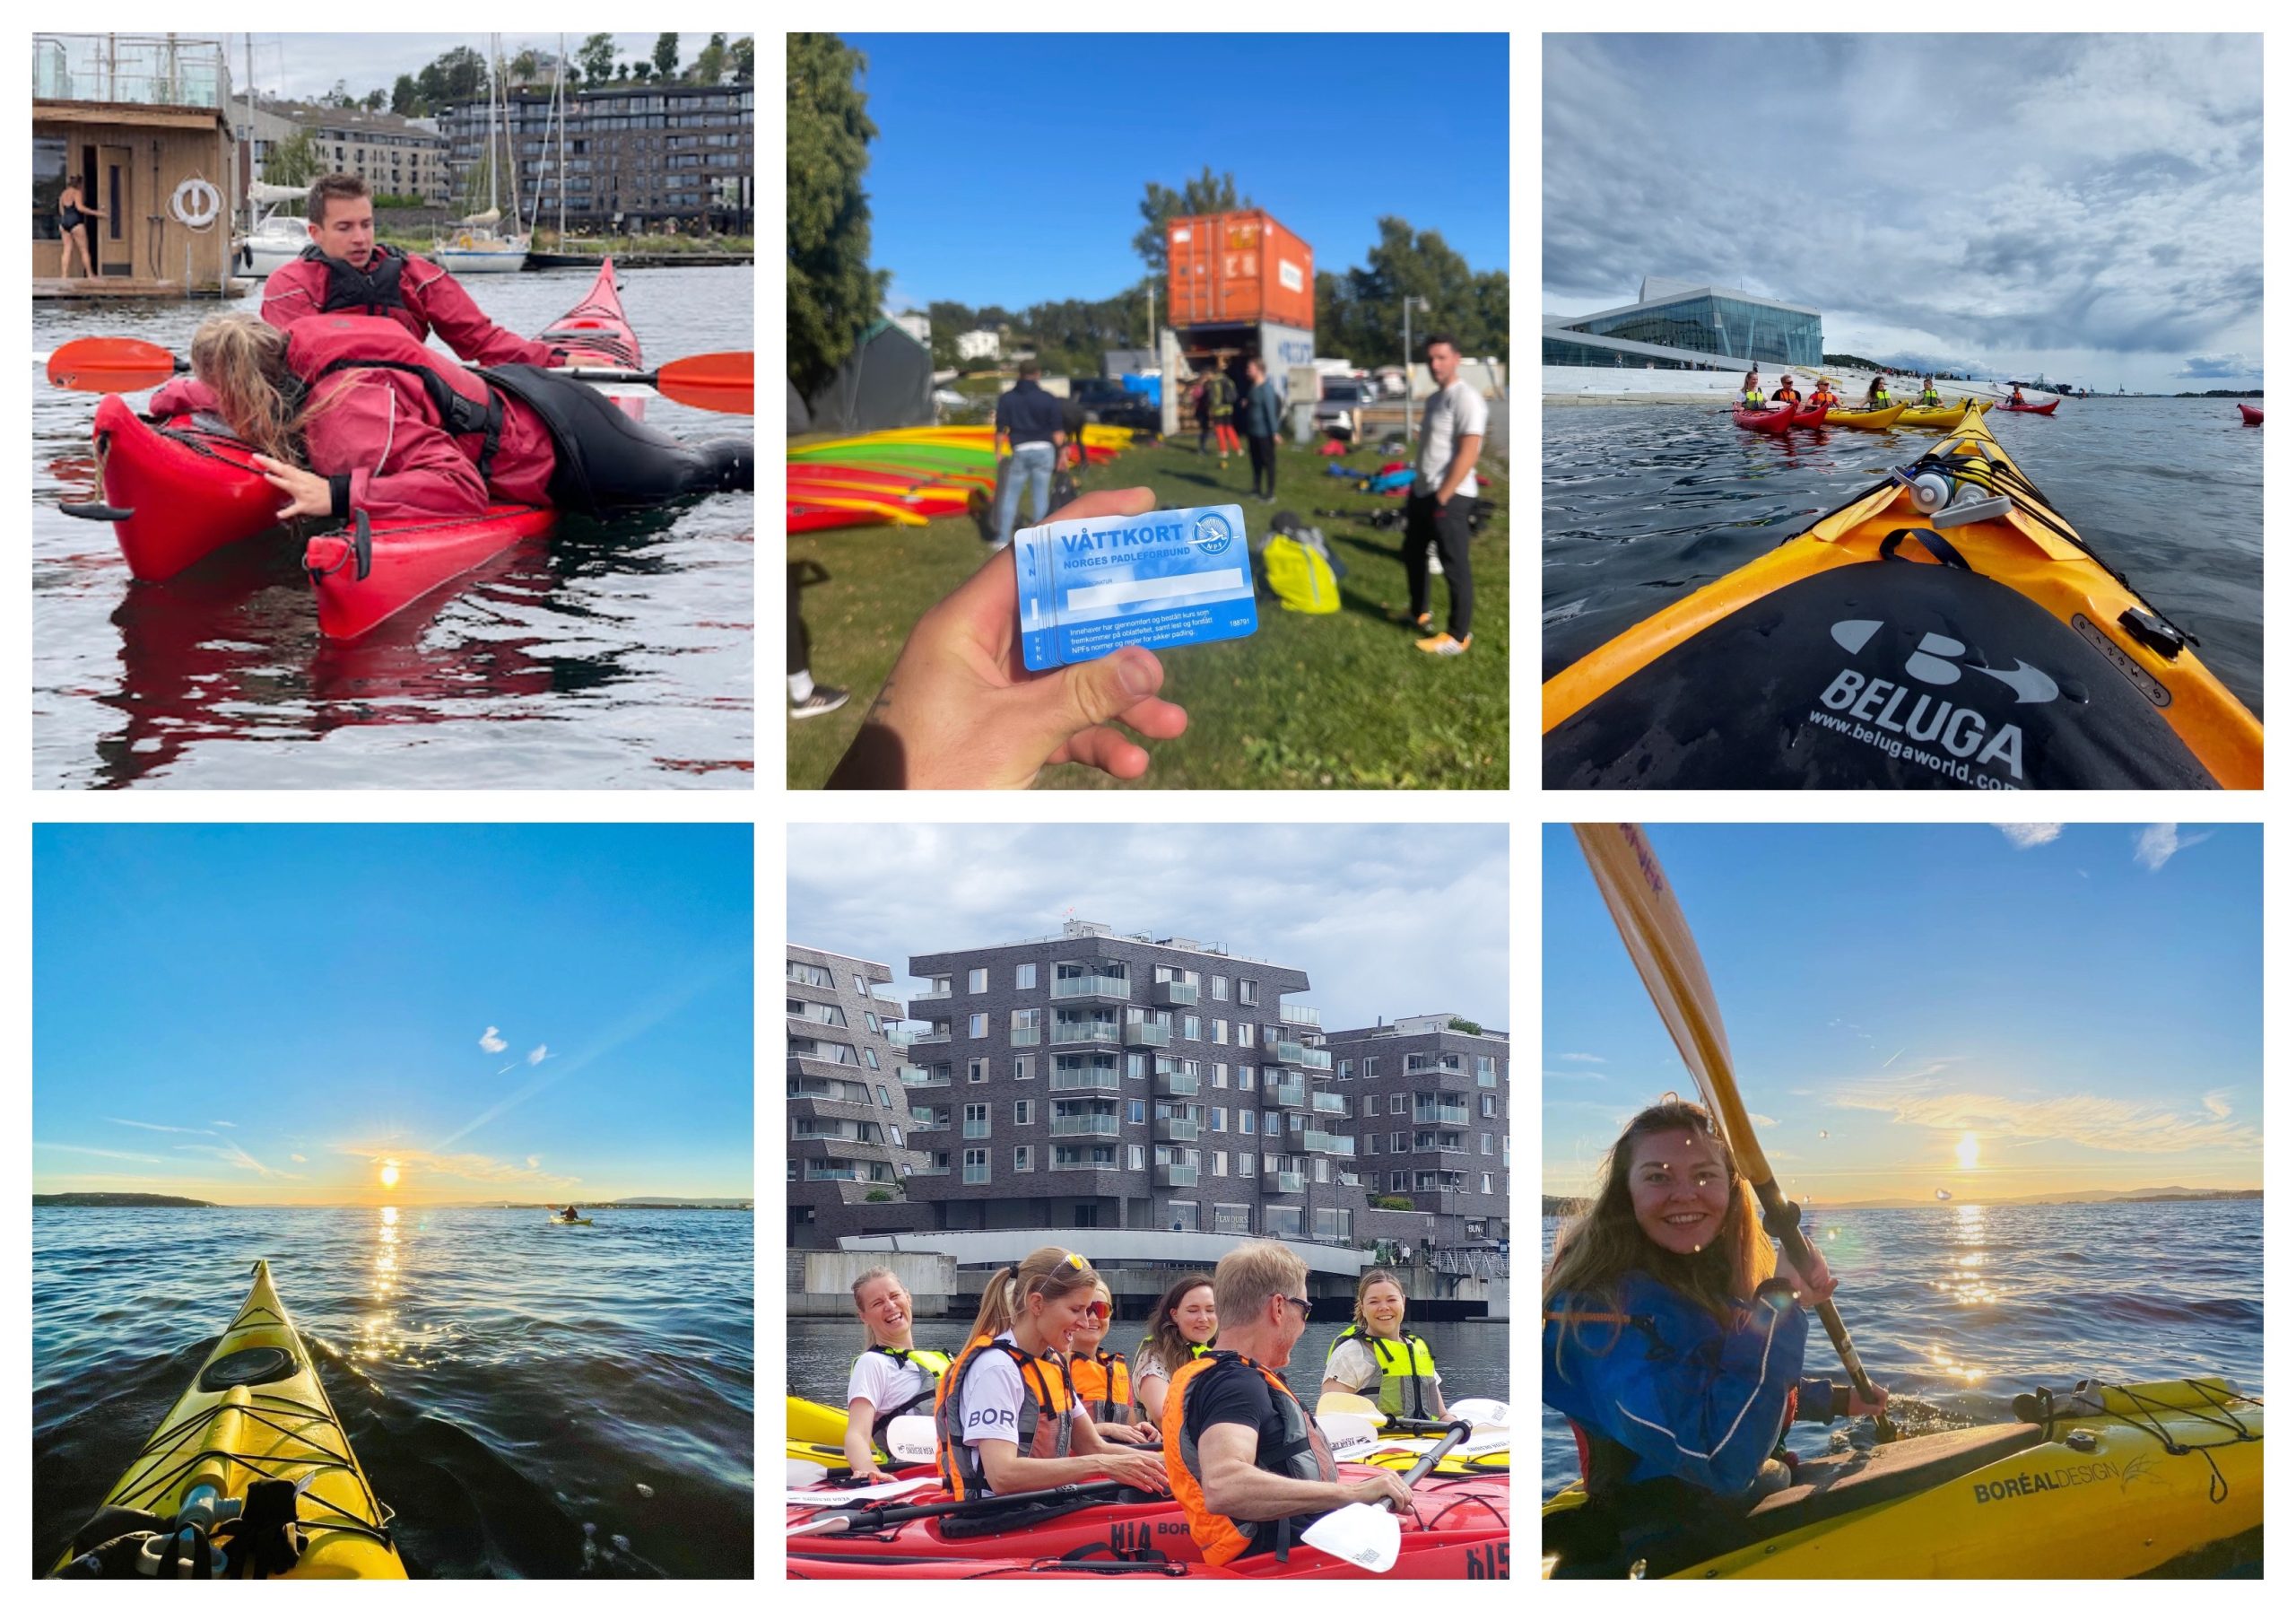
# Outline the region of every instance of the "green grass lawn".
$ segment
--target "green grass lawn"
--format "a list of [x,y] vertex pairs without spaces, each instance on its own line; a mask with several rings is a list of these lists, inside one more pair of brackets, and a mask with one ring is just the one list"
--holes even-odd
[[[1431,657],[1413,648],[1417,634],[1394,620],[1409,603],[1398,529],[1372,527],[1368,517],[1401,501],[1366,493],[1326,473],[1329,460],[1286,442],[1279,450],[1277,502],[1250,501],[1248,460],[1198,457],[1192,440],[1135,449],[1080,475],[1083,491],[1148,485],[1166,508],[1239,501],[1255,538],[1280,509],[1319,527],[1346,569],[1339,613],[1312,617],[1285,611],[1263,596],[1258,632],[1242,640],[1164,650],[1165,696],[1187,708],[1190,727],[1178,740],[1148,743],[1153,765],[1132,785],[1077,766],[1048,770],[1041,786],[1076,789],[1505,789],[1509,784],[1509,529],[1506,478],[1484,479],[1492,518],[1473,548],[1475,600],[1473,648],[1464,657]],[[788,536],[788,561],[818,562],[830,579],[804,588],[801,602],[816,681],[852,690],[851,703],[835,714],[788,726],[788,787],[820,788],[848,745],[917,617],[979,567],[987,552],[969,518],[948,518],[920,527],[862,527]],[[1434,579],[1431,611],[1439,630],[1448,599],[1443,578]],[[1348,461],[1362,468],[1401,456],[1362,449]]]

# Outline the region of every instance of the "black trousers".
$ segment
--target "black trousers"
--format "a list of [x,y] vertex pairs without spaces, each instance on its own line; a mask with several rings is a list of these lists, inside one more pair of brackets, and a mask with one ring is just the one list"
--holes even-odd
[[1272,436],[1247,436],[1246,440],[1248,450],[1252,473],[1252,490],[1257,494],[1263,492],[1263,474],[1265,481],[1265,495],[1272,498],[1275,492],[1275,439]]
[[1472,626],[1473,586],[1469,556],[1470,519],[1476,500],[1456,494],[1439,513],[1433,495],[1414,493],[1407,496],[1405,511],[1403,553],[1410,594],[1410,614],[1414,619],[1430,611],[1431,593],[1427,557],[1431,551],[1439,558],[1450,597],[1446,630],[1453,639],[1465,640]]

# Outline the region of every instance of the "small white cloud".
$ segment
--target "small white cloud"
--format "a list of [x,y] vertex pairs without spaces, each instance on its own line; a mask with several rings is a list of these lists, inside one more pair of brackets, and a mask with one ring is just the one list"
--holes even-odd
[[2020,850],[2035,849],[2057,840],[2061,833],[2064,826],[2061,823],[2007,823],[1996,825],[2013,847]]
[[2135,841],[2135,860],[2149,871],[2157,872],[2179,851],[2200,844],[2211,836],[2206,832],[2182,836],[2176,823],[2157,823],[2149,825],[2138,832]]
[[1607,1062],[1605,1059],[1598,1055],[1584,1053],[1564,1053],[1560,1056],[1562,1061],[1597,1064]]
[[548,1055],[547,1044],[541,1044],[535,1047],[526,1056],[526,1061],[529,1067],[537,1067],[545,1060]]
[[501,1038],[496,1026],[490,1025],[480,1038],[479,1045],[483,1050],[491,1053],[500,1053],[507,1048],[507,1042]]

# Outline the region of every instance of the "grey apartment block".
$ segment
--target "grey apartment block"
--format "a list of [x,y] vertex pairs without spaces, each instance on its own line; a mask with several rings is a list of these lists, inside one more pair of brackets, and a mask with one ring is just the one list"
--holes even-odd
[[786,952],[789,1240],[793,1248],[834,1247],[837,1234],[897,1224],[911,1173],[923,1161],[906,1143],[907,1102],[901,1079],[903,1004],[877,994],[894,978],[889,965],[790,944]]
[[915,1037],[908,1050],[903,1132],[921,1155],[909,1193],[926,1229],[1180,1229],[1357,1245],[1367,1238],[1346,1096],[1335,1087],[1313,1010],[1284,999],[1309,988],[1306,973],[1184,938],[1118,935],[1106,926],[1071,920],[1057,937],[912,956],[909,971],[927,984],[908,1005]]
[[1437,1248],[1457,1247],[1509,1236],[1509,1042],[1503,1032],[1470,1033],[1450,1028],[1457,1015],[1440,1013],[1406,1017],[1370,1027],[1326,1033],[1323,1047],[1334,1060],[1333,1087],[1348,1101],[1361,1183],[1371,1196],[1407,1197],[1434,1224],[1425,1234]]

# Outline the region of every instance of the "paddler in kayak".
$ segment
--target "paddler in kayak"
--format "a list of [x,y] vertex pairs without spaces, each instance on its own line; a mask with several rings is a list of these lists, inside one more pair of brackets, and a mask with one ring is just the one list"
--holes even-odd
[[1890,408],[1892,404],[1887,379],[1883,374],[1876,372],[1871,382],[1861,407],[1861,412],[1872,412]]
[[1096,1284],[1096,1296],[1077,1329],[1067,1364],[1072,1386],[1096,1426],[1104,1435],[1122,1430],[1124,1436],[1130,1436],[1134,1414],[1131,1372],[1124,1355],[1102,1347],[1112,1320],[1113,1297],[1104,1279]]
[[1361,1480],[1342,1482],[1324,1434],[1281,1376],[1312,1314],[1304,1261],[1281,1243],[1243,1243],[1221,1259],[1213,1275],[1219,1346],[1182,1367],[1173,1379],[1162,1416],[1164,1463],[1193,1536],[1208,1564],[1222,1565],[1246,1555],[1288,1555],[1295,1539],[1319,1518],[1346,1504],[1389,1501],[1406,1512],[1413,1503],[1401,1474],[1383,1468]]
[[1790,1480],[1786,1465],[1774,1457],[1788,1419],[1824,1422],[1876,1414],[1888,1398],[1869,1403],[1827,1379],[1802,1377],[1811,1308],[1837,1286],[1814,1249],[1809,1270],[1779,1272],[1776,1247],[1761,1227],[1755,1198],[1704,1107],[1669,1101],[1638,1113],[1606,1156],[1590,1207],[1561,1234],[1543,1285],[1544,1400],[1571,1421],[1596,1522],[1629,1540],[1638,1528],[1726,1520]]
[[1217,1311],[1212,1278],[1194,1273],[1173,1281],[1160,1300],[1150,1327],[1133,1359],[1134,1392],[1144,1423],[1160,1427],[1171,1379],[1189,1362],[1205,1353],[1217,1333]]
[[1821,405],[1831,411],[1843,407],[1841,396],[1835,391],[1831,378],[1821,378],[1811,395],[1810,402],[1813,406]]
[[1405,1329],[1405,1296],[1399,1279],[1392,1270],[1375,1268],[1360,1277],[1352,1323],[1339,1333],[1328,1349],[1320,1392],[1357,1395],[1375,1399],[1384,1415],[1421,1420],[1439,1420],[1445,1416],[1439,1375],[1427,1342]]
[[214,414],[257,452],[255,463],[283,498],[278,516],[448,520],[482,517],[493,499],[594,515],[712,492],[752,487],[754,445],[730,440],[691,445],[632,420],[590,386],[525,363],[473,371],[426,345],[395,321],[343,313],[304,318],[287,331],[244,313],[206,318],[191,341],[191,375],[169,381],[152,396],[151,414]]
[[420,343],[433,334],[467,362],[559,367],[574,361],[606,364],[615,362],[611,353],[587,348],[574,353],[504,331],[480,310],[457,279],[440,266],[375,240],[372,197],[365,179],[355,174],[332,172],[310,185],[306,223],[312,245],[266,278],[262,318],[284,332],[310,316],[335,313],[364,314],[390,318]]
[[865,1270],[852,1285],[853,1301],[870,1340],[851,1368],[847,1392],[848,1424],[843,1444],[848,1464],[856,1478],[868,1482],[890,1481],[891,1475],[878,1467],[879,1457],[888,1455],[887,1431],[893,1419],[903,1415],[930,1415],[941,1379],[952,1363],[944,1353],[915,1347],[912,1331],[913,1303],[894,1272],[881,1267]]
[[1781,371],[1778,384],[1770,395],[1771,405],[1789,405],[1799,410],[1804,405],[1804,396],[1796,385],[1792,370]]
[[1917,406],[1926,409],[1942,407],[1943,400],[1935,387],[1934,377],[1925,374],[1922,378],[1922,388]]
[[558,1218],[568,1223],[577,1223],[580,1217],[580,1206],[568,1205],[560,1214]]
[[1141,1436],[1127,1427],[1103,1436],[1077,1397],[1064,1366],[1078,1329],[1095,1297],[1100,1279],[1090,1263],[1069,1250],[1048,1246],[994,1275],[985,1289],[970,1342],[942,1378],[935,1404],[937,1466],[942,1482],[954,1500],[1039,1490],[1107,1478],[1160,1494],[1167,1486],[1163,1463],[1153,1452],[1125,1447]]

